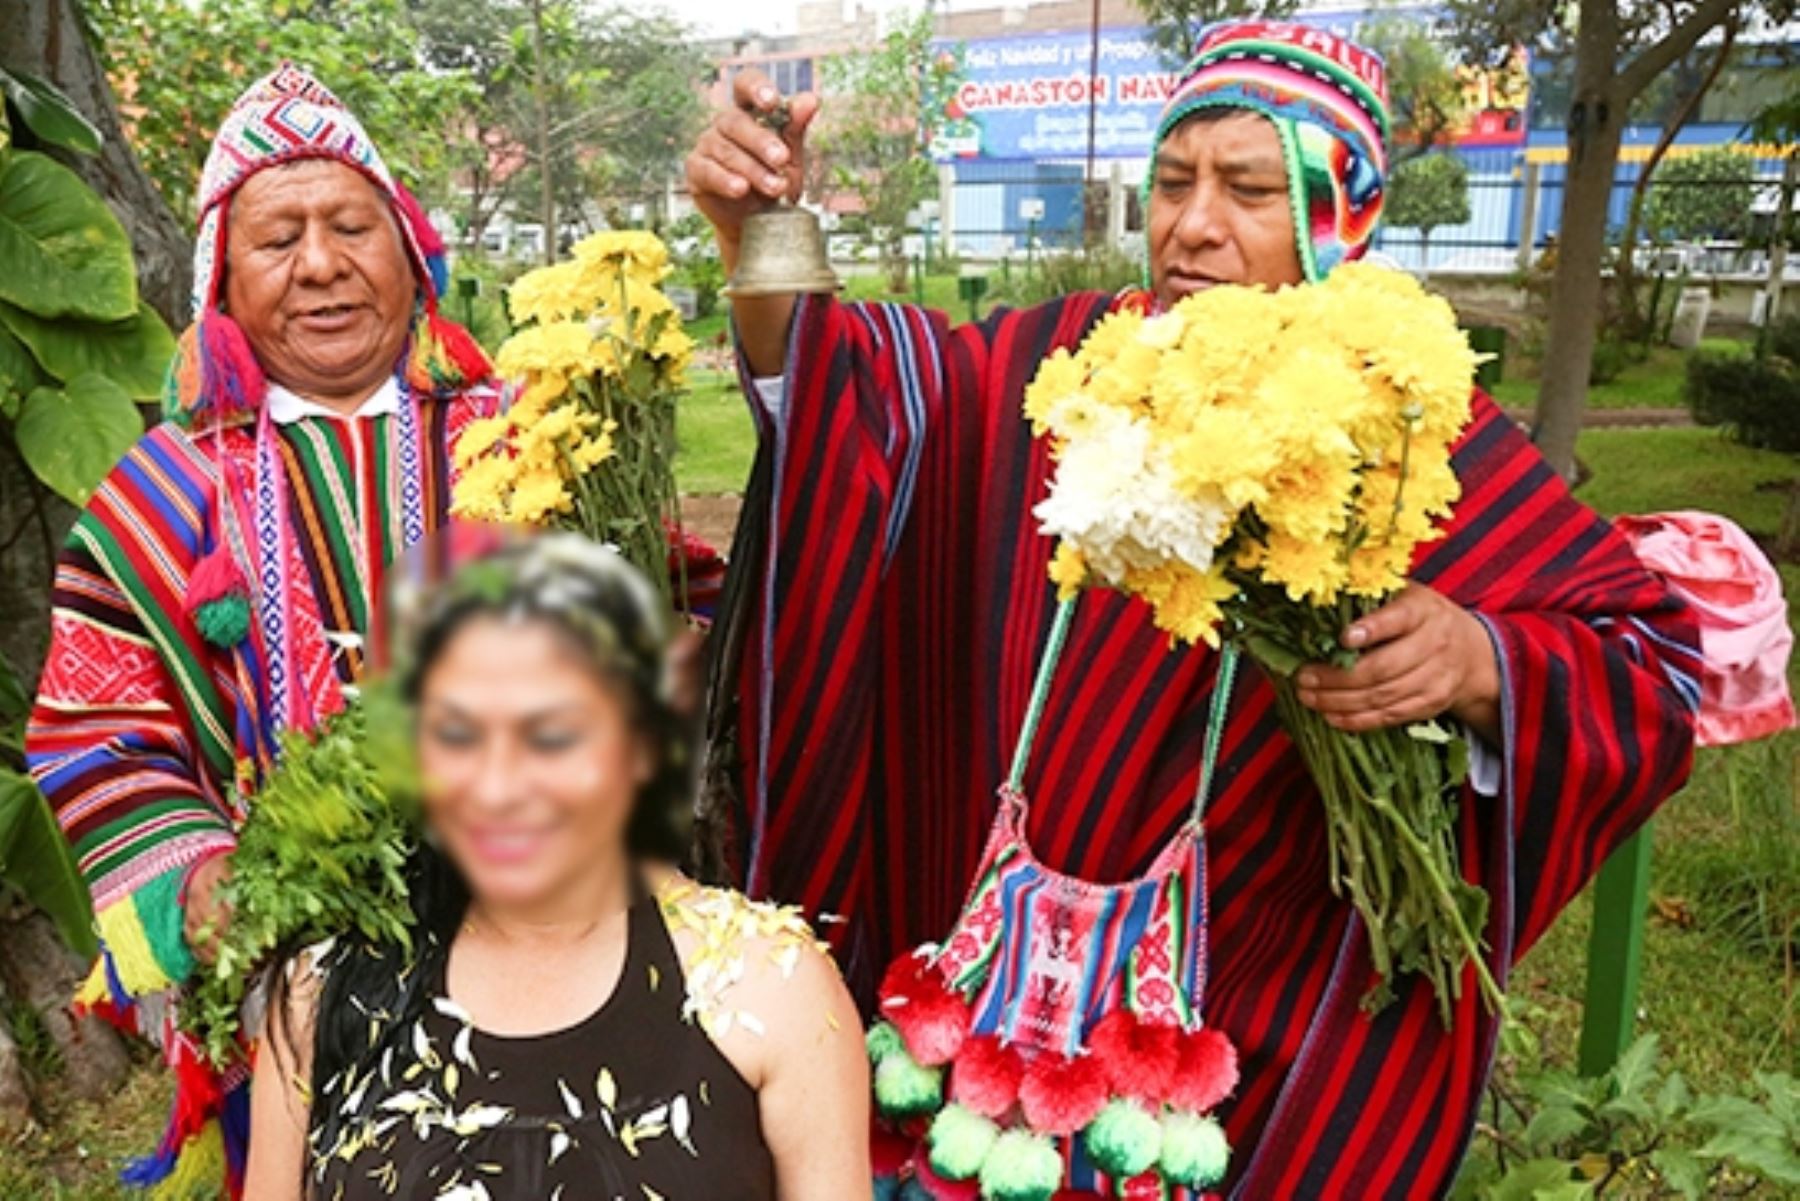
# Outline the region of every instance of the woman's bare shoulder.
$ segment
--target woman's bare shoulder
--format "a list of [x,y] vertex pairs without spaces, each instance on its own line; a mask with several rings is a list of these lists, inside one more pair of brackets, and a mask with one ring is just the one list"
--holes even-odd
[[752,900],[735,890],[701,885],[673,871],[657,881],[656,896],[686,977],[685,1015],[717,1040],[738,1029],[761,1036],[797,1020],[808,1011],[815,1015],[832,1013],[843,986],[830,952],[795,907]]

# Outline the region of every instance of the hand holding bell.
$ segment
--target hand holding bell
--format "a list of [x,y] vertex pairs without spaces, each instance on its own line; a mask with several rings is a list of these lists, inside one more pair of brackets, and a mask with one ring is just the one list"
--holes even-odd
[[[738,297],[837,292],[842,285],[829,263],[823,231],[816,214],[793,205],[784,196],[744,219],[737,266],[726,288],[727,295]],[[788,101],[784,98],[754,117],[759,124],[778,133],[786,130],[792,118]]]

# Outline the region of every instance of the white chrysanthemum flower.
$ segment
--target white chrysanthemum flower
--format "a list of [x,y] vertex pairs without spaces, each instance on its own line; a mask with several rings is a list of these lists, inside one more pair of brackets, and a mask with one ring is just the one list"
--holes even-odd
[[1087,436],[1067,444],[1059,461],[1050,496],[1033,510],[1045,534],[1067,540],[1082,552],[1091,570],[1108,583],[1119,584],[1133,568],[1155,568],[1173,559],[1203,573],[1211,567],[1215,549],[1231,523],[1232,513],[1222,499],[1209,505],[1181,492],[1169,457],[1156,447],[1150,425],[1111,408],[1097,413]]

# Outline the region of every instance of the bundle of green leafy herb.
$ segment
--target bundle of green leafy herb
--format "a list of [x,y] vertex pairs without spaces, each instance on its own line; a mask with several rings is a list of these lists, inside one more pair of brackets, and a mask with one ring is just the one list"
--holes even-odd
[[273,953],[352,933],[408,946],[410,920],[405,869],[420,832],[416,780],[405,732],[410,725],[394,699],[378,689],[325,721],[312,734],[285,733],[278,766],[252,800],[219,895],[230,916],[216,936],[212,963],[200,966],[181,1009],[181,1022],[216,1064],[230,1060],[237,1045],[246,993],[258,970]]

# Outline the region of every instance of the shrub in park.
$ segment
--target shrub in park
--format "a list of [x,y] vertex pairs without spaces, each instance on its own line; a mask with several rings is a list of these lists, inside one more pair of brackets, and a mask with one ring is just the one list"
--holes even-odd
[[1769,337],[1769,353],[1759,356],[1733,351],[1697,350],[1687,360],[1684,398],[1696,422],[1725,427],[1731,437],[1745,445],[1800,454],[1800,359],[1791,356],[1800,348],[1800,318],[1791,318]]

